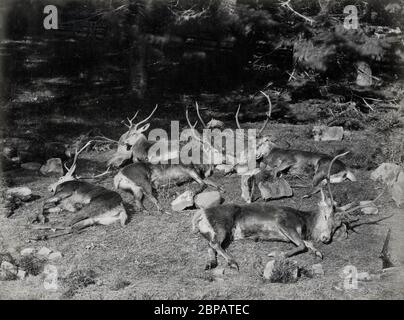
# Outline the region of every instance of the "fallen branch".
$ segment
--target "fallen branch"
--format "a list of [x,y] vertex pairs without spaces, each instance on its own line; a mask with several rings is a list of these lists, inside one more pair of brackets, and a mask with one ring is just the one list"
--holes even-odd
[[302,14],[301,14],[295,10],[291,7],[290,2],[292,0],[288,0],[286,1],[281,3],[280,5],[287,8],[295,14],[300,17],[307,21],[311,24],[313,24],[315,21],[312,19],[307,17]]

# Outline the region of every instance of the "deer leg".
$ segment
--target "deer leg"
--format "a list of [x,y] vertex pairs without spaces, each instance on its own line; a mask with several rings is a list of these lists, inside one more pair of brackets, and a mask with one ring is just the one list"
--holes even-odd
[[312,243],[313,242],[307,241],[303,241],[306,247],[310,250],[318,257],[321,259],[323,259],[323,256],[321,252],[316,249]]
[[153,189],[151,185],[147,185],[149,186],[145,186],[143,189],[144,194],[151,200],[156,207],[159,212],[163,211],[162,210],[161,206],[158,200],[153,194]]
[[93,225],[96,224],[95,220],[92,218],[88,218],[83,220],[82,220],[78,222],[73,225],[72,226],[72,230],[75,232],[79,231],[85,228]]
[[[289,241],[293,243],[296,247],[286,252],[282,252],[281,255],[282,256],[286,258],[290,257],[295,255],[306,251],[307,249],[305,242],[305,241],[302,240],[300,235],[294,230],[286,230],[282,228],[280,228],[280,230],[281,234],[285,236]],[[275,254],[271,253],[267,256],[275,256],[273,255]]]
[[210,247],[213,249],[223,257],[231,268],[235,268],[235,269],[239,270],[239,266],[238,264],[233,257],[232,257],[221,247],[220,243],[214,240],[209,242]]
[[205,270],[209,270],[217,267],[218,263],[217,258],[217,251],[210,247],[208,249],[208,258],[209,258],[208,262],[205,267]]

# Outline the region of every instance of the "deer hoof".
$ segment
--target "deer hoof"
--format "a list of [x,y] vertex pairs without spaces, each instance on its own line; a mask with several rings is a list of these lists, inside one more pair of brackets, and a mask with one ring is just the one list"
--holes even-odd
[[239,267],[238,263],[234,260],[230,260],[228,263],[229,267],[238,271],[239,273]]
[[323,259],[323,254],[319,251],[315,251],[315,255],[321,259],[322,261]]
[[205,270],[210,270],[216,268],[218,265],[217,261],[212,261],[208,262],[205,266]]

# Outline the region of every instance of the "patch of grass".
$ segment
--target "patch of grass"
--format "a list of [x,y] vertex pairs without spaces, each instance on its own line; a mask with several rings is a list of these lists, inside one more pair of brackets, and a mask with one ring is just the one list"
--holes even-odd
[[27,255],[29,256],[24,256],[20,258],[17,264],[18,264],[19,268],[24,270],[29,274],[35,276],[39,275],[43,272],[45,264],[46,264],[46,260],[41,259],[36,257],[32,255]]
[[78,290],[84,288],[97,282],[95,280],[96,276],[96,272],[90,269],[83,270],[85,269],[79,269],[81,270],[76,270],[72,272],[64,278],[62,280],[63,284],[67,287],[67,290],[63,293],[63,297],[68,298],[73,297]]

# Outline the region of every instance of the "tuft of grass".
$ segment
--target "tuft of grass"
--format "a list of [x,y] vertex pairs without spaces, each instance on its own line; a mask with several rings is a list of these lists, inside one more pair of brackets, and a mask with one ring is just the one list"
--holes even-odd
[[73,297],[78,290],[84,288],[88,286],[96,283],[95,279],[96,275],[95,271],[88,269],[80,269],[72,272],[64,278],[62,280],[63,283],[67,288],[63,295],[65,298],[69,298]]
[[34,276],[38,276],[39,275],[44,271],[44,267],[46,263],[46,260],[41,259],[32,255],[27,255],[29,256],[24,256],[20,258],[17,264],[19,268],[24,270],[29,274]]

